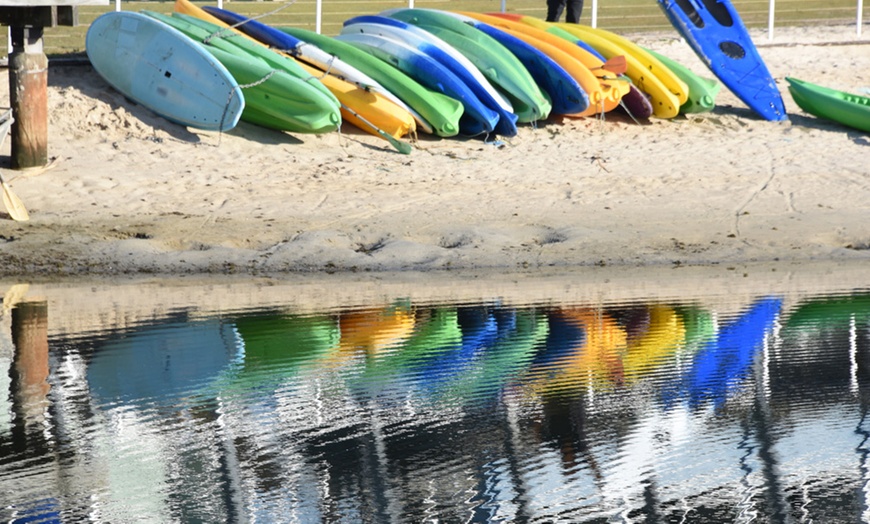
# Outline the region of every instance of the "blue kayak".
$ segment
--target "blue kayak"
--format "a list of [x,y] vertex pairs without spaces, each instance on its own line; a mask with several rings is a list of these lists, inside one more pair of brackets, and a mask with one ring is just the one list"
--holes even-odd
[[477,23],[474,27],[494,39],[513,53],[527,69],[541,89],[549,95],[552,105],[552,112],[556,114],[576,114],[585,111],[589,105],[588,94],[571,74],[547,55],[533,46],[506,32],[485,23]]
[[344,27],[401,41],[415,48],[434,59],[454,73],[487,107],[498,113],[499,119],[494,132],[504,136],[515,136],[517,132],[516,124],[517,118],[509,101],[490,84],[473,63],[447,43],[430,33],[420,28],[392,18],[374,15],[367,15],[352,18],[344,22]]
[[784,120],[788,118],[780,92],[752,40],[738,13],[728,0],[658,0],[659,4],[675,28],[682,34],[693,50],[716,76],[739,98],[763,118],[773,121]]
[[493,133],[499,118],[499,114],[487,107],[454,73],[426,54],[400,41],[372,34],[362,33],[346,27],[336,38],[365,50],[375,56],[401,70],[425,86],[462,102],[465,111],[460,121],[460,133],[467,136]]

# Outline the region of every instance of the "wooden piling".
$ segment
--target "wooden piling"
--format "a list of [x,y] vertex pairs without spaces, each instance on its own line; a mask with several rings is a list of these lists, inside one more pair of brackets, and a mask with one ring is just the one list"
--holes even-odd
[[15,119],[11,129],[11,137],[12,165],[13,169],[43,166],[48,163],[48,107],[47,100],[48,60],[44,52],[42,27],[20,27],[11,27],[12,50],[9,56],[9,78],[10,102]]

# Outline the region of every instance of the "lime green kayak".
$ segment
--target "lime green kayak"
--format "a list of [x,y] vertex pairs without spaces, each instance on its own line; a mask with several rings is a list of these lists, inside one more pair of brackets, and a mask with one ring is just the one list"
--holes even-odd
[[403,72],[389,64],[345,42],[310,31],[293,27],[277,27],[281,31],[317,47],[351,65],[368,75],[411,107],[424,119],[429,128],[421,130],[443,137],[456,136],[459,130],[459,120],[464,110],[461,102],[441,93],[430,90]]
[[657,59],[688,86],[688,100],[680,106],[680,112],[685,114],[706,112],[712,110],[715,106],[715,99],[719,92],[721,85],[718,81],[698,75],[682,64],[675,60],[649,49],[644,49],[650,54]]
[[[341,123],[341,114],[335,99],[311,83],[250,54],[224,39],[214,38],[207,44],[200,44],[226,68],[243,89],[246,105],[241,117],[244,121],[272,129],[300,133],[325,133],[337,130]],[[147,11],[142,12],[175,28],[200,43],[208,36],[208,32],[181,19]]]
[[531,122],[546,119],[549,115],[553,105],[517,57],[492,37],[446,13],[428,9],[395,9],[386,11],[381,14],[419,27],[442,39],[468,58],[493,85],[497,87],[508,97],[520,122]]
[[787,76],[790,94],[799,107],[808,113],[818,117],[834,121],[849,127],[870,133],[870,98],[849,93],[829,88]]
[[273,67],[305,81],[333,100],[336,107],[340,106],[339,101],[328,88],[295,60],[290,57],[272,50],[249,39],[235,31],[228,30],[210,22],[193,16],[175,12],[171,18],[181,20],[198,29],[196,35],[206,35],[196,39],[203,40],[210,37],[209,44],[219,46],[223,49],[236,54],[241,50],[264,61]]

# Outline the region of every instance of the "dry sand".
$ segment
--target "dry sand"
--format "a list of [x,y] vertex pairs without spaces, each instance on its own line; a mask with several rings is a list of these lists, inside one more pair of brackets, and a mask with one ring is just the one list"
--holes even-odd
[[[510,271],[546,267],[718,266],[775,261],[850,263],[870,262],[870,136],[804,114],[792,101],[783,78],[791,76],[858,93],[870,89],[870,29],[857,38],[854,26],[778,29],[772,43],[762,31],[752,35],[780,88],[791,117],[790,122],[767,122],[757,117],[724,88],[713,112],[639,124],[609,113],[605,119],[556,119],[521,128],[519,136],[499,141],[421,137],[409,157],[391,151],[385,142],[347,126],[339,133],[320,136],[290,135],[243,124],[224,134],[196,131],[169,123],[114,91],[89,67],[52,64],[49,72],[50,168],[6,173],[6,178],[32,214],[27,224],[0,219],[0,274],[29,276],[220,273],[260,274],[303,271],[388,271],[466,269]],[[685,43],[672,34],[626,36],[677,59],[705,76],[712,76]],[[3,97],[8,83],[0,79]]]

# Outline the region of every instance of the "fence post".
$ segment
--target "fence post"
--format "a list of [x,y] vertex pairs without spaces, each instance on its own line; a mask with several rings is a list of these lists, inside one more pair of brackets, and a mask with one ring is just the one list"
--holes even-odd
[[316,0],[316,23],[315,32],[319,34],[321,33],[322,19],[322,0]]
[[775,0],[769,0],[769,6],[768,29],[768,40],[772,41],[774,37],[774,32],[775,10]]
[[859,38],[862,34],[863,16],[863,0],[857,0],[857,8],[856,29],[856,33]]

